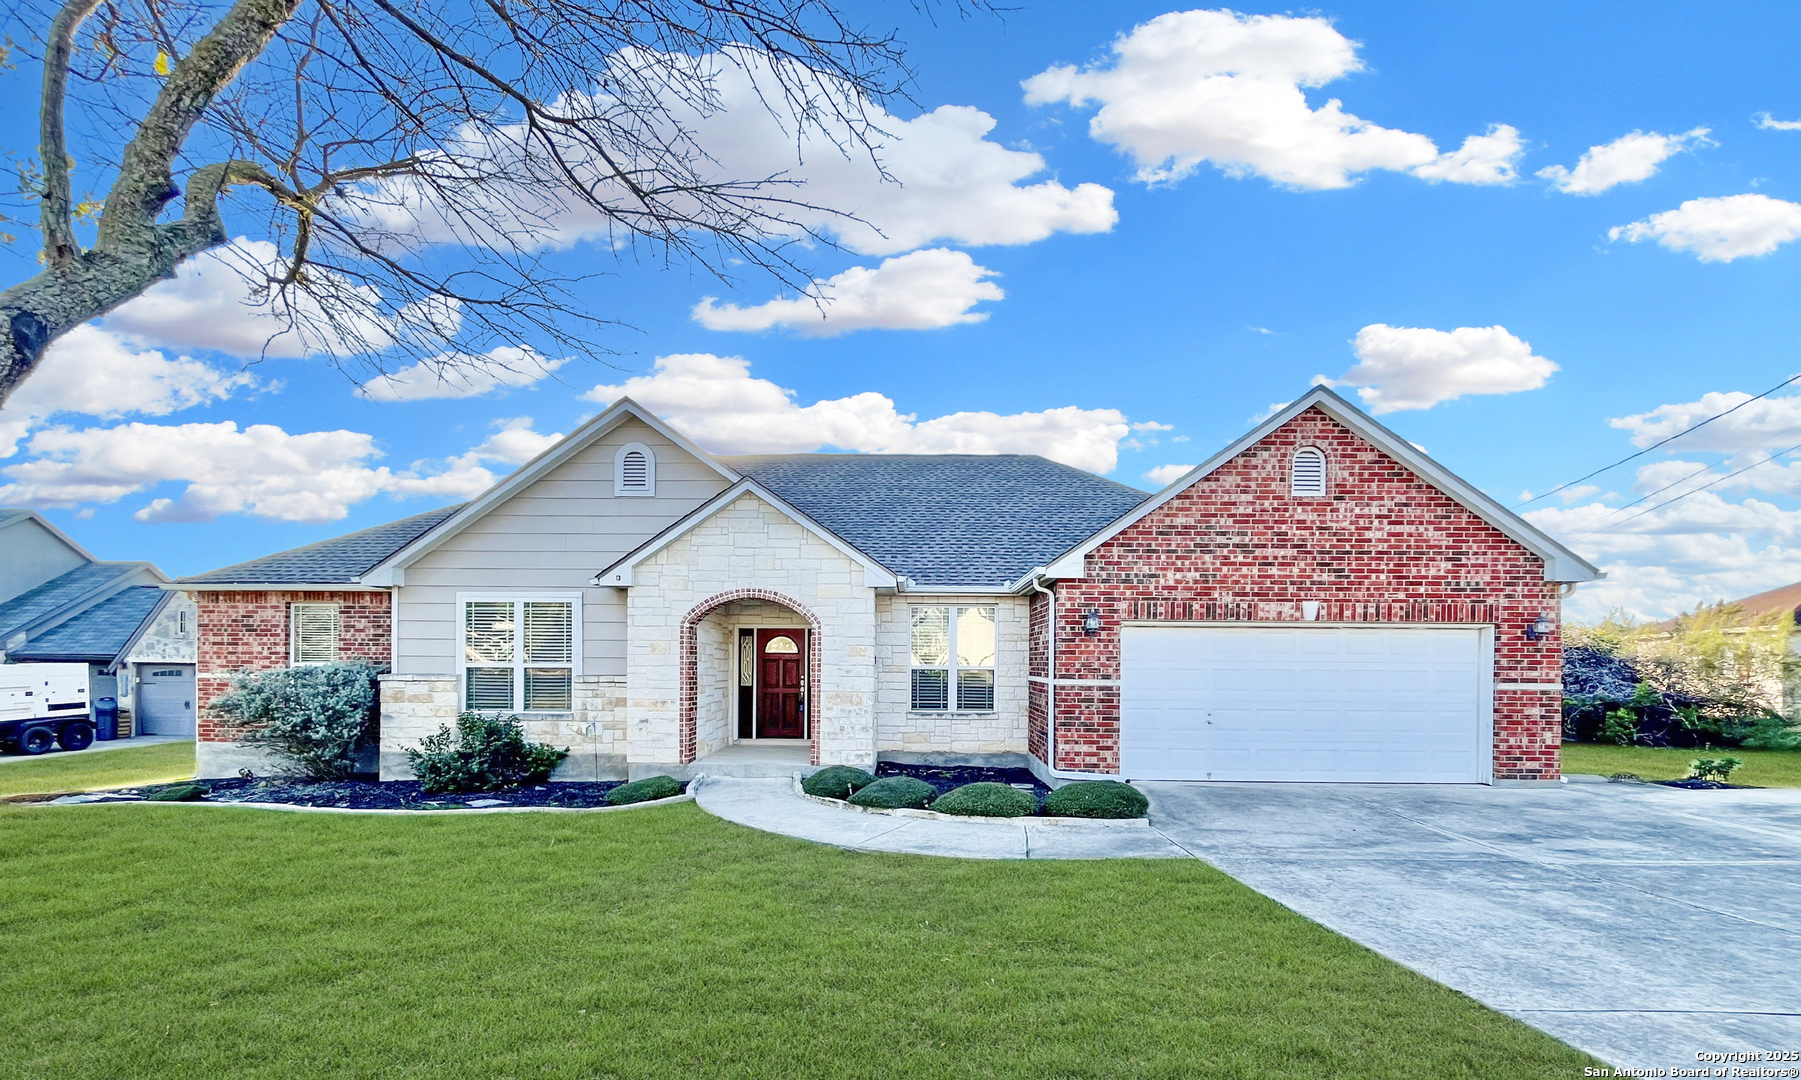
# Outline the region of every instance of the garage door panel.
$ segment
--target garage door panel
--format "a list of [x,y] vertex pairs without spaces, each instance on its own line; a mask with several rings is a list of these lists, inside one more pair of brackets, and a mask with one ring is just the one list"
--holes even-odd
[[1309,627],[1291,625],[1243,627],[1126,627],[1122,642],[1121,768],[1132,778],[1356,782],[1483,782],[1487,699],[1480,654],[1482,634],[1475,628]]

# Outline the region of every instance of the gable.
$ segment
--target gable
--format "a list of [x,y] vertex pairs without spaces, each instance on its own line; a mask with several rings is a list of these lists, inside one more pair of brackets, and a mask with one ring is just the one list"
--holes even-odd
[[[1217,473],[1230,470],[1248,455],[1255,458],[1262,443],[1296,423],[1308,415],[1302,425],[1325,420],[1378,455],[1381,463],[1363,466],[1377,470],[1368,478],[1395,483],[1403,477],[1421,493],[1429,488],[1487,527],[1533,555],[1541,566],[1543,580],[1569,583],[1595,580],[1603,576],[1597,568],[1459,477],[1328,389],[1318,386],[1112,524],[1058,557],[1045,571],[1051,578],[1081,578],[1087,574],[1086,559],[1091,553]],[[1279,478],[1281,498],[1289,498],[1286,473]],[[1265,483],[1265,495],[1276,495],[1275,479]]]
[[[1089,553],[1089,578],[1157,574],[1165,584],[1206,584],[1240,591],[1260,583],[1302,583],[1384,595],[1414,593],[1427,586],[1490,590],[1496,587],[1532,594],[1544,588],[1544,560],[1367,440],[1318,409],[1294,417]],[[1290,464],[1296,452],[1308,446],[1325,451],[1328,494],[1324,497],[1300,497],[1290,492]]]

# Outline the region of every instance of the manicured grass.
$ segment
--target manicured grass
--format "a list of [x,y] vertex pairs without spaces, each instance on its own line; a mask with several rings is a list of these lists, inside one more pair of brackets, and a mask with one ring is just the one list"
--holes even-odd
[[849,852],[746,830],[686,804],[606,814],[407,818],[148,806],[0,808],[0,1076],[19,1077],[744,1078],[1020,1077],[1029,1080],[1225,1077],[1570,1077],[1594,1061],[1309,922],[1196,861],[988,862]]
[[0,766],[0,796],[125,787],[193,777],[195,769],[195,745],[190,741],[158,744],[99,752],[67,753],[55,752],[24,761],[9,757]]
[[1736,749],[1702,751],[1619,746],[1609,744],[1565,743],[1563,747],[1563,771],[1567,773],[1587,773],[1607,776],[1628,771],[1648,780],[1677,779],[1690,775],[1690,762],[1702,757],[1738,757],[1744,764],[1730,776],[1730,783],[1767,787],[1801,787],[1801,752]]

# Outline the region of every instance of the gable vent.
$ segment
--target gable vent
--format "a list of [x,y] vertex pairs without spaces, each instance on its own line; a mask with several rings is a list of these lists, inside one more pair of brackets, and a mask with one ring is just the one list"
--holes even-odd
[[621,448],[616,456],[615,495],[653,495],[655,482],[655,458],[649,448],[640,443],[631,443]]
[[1295,497],[1324,497],[1327,493],[1327,462],[1323,452],[1313,447],[1304,447],[1294,454],[1291,466],[1291,494]]

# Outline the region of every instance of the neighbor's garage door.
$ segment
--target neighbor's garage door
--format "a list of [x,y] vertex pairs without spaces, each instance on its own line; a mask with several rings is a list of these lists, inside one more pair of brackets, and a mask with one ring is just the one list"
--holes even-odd
[[1248,626],[1129,626],[1122,629],[1121,771],[1131,779],[1350,782],[1486,783],[1485,717],[1488,706],[1483,649],[1486,634],[1475,628],[1362,628],[1265,624]]

